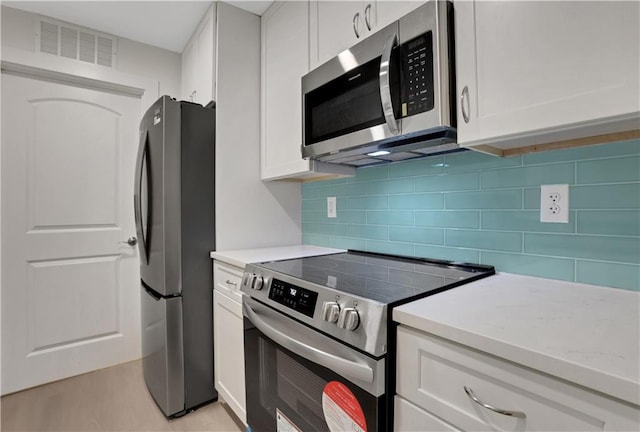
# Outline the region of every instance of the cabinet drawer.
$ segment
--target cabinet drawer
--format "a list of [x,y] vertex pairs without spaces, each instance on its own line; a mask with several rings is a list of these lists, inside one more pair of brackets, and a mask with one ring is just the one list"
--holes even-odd
[[242,296],[240,291],[241,281],[243,273],[243,269],[227,264],[218,261],[214,261],[214,289],[221,289],[225,294],[238,301],[241,301]]
[[395,395],[394,400],[394,432],[433,432],[452,431],[459,432],[460,430],[437,418],[426,411],[418,407],[412,403],[401,397]]
[[[397,393],[411,402],[463,430],[548,431],[569,431],[639,430],[638,408],[571,384],[567,382],[516,364],[401,325],[398,329],[398,358]],[[465,386],[479,401],[496,408],[523,414],[522,417],[499,414],[473,401],[465,391]]]

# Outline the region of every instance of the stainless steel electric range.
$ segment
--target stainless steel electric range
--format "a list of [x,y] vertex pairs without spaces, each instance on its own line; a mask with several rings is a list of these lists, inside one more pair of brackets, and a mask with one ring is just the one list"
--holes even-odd
[[392,418],[392,397],[395,390],[395,328],[390,316],[393,307],[495,274],[492,266],[396,256],[354,251],[340,253],[247,265],[242,279],[247,410],[248,430],[255,432],[273,432],[358,431],[377,432],[391,430]]

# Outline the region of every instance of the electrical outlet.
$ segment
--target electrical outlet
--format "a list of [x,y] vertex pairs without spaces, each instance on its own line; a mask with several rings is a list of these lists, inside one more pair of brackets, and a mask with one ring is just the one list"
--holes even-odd
[[569,189],[567,184],[560,185],[541,185],[540,218],[540,222],[557,223],[569,223]]
[[330,218],[337,218],[337,214],[336,197],[327,197],[327,217]]

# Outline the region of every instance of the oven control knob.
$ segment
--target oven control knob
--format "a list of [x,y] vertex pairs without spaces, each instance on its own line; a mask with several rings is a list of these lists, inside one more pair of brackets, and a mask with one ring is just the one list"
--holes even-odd
[[340,305],[336,302],[324,302],[323,307],[323,320],[328,322],[333,323],[337,322],[340,314]]
[[260,275],[256,275],[253,281],[253,283],[252,288],[255,290],[260,290],[262,289],[264,284],[264,280],[263,276]]
[[246,288],[250,288],[252,284],[254,277],[255,276],[251,273],[247,273],[244,273],[242,283],[242,285],[248,287]]
[[359,326],[360,320],[358,311],[354,308],[344,308],[341,312],[337,324],[338,327],[343,328],[347,330],[353,331]]

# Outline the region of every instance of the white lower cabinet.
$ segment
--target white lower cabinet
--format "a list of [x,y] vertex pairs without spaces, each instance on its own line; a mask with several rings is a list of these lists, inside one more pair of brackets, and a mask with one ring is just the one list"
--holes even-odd
[[240,285],[243,269],[214,261],[214,297],[213,304],[214,338],[214,363],[215,385],[217,392],[244,424],[246,424],[246,403],[244,363],[243,321]]
[[396,432],[444,430],[503,431],[622,431],[639,430],[639,408],[604,395],[502,359],[405,326],[399,326],[397,333],[397,382],[394,423]]
[[394,396],[394,410],[395,414],[394,431],[399,432],[403,431],[407,432],[412,431],[428,432],[457,431],[461,431],[412,403],[400,396]]

